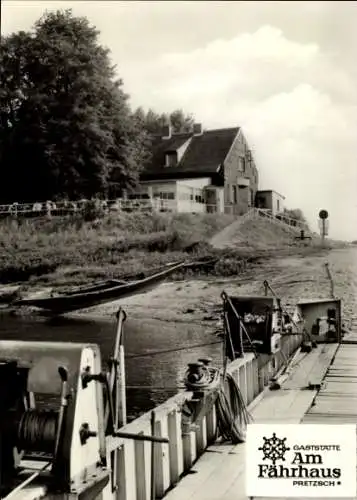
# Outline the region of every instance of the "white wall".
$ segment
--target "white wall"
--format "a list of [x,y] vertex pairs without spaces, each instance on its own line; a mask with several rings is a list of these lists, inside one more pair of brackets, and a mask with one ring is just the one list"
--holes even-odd
[[181,160],[188,147],[190,144],[192,138],[190,137],[182,146],[177,149],[177,162],[179,163]]
[[[155,192],[168,193],[174,193],[174,200],[167,200],[175,206],[178,212],[187,212],[206,213],[206,205],[204,201],[205,195],[204,188],[212,185],[211,178],[207,177],[205,178],[187,179],[183,179],[175,181],[145,181],[140,184],[140,190],[138,187],[137,191],[147,193],[150,197],[154,197]],[[217,202],[217,211],[224,212],[224,195],[223,188],[216,188],[218,204]],[[202,197],[202,201],[197,201],[197,197]]]
[[203,189],[206,185],[211,185],[211,179],[209,178],[198,178],[196,179],[186,179],[178,180],[176,181],[178,186],[186,186],[194,188],[199,188]]
[[275,215],[283,211],[284,207],[284,198],[280,195],[277,193],[273,191],[272,194],[272,207],[273,215]]
[[156,199],[155,193],[161,193],[161,199],[164,199],[166,204],[169,204],[171,209],[175,211],[177,210],[177,186],[175,181],[165,181],[153,182],[147,181],[149,182],[141,182],[139,187],[135,190],[139,193],[140,192],[144,192],[148,194],[152,198]]
[[[191,212],[202,213],[206,212],[206,206],[204,198],[205,194],[204,191],[204,187],[211,184],[211,180],[208,178],[201,179],[191,179],[181,180],[177,181],[177,192],[178,212]],[[198,201],[199,198],[202,201]]]
[[283,211],[285,205],[284,204],[284,197],[274,191],[270,191],[260,192],[258,190],[258,196],[263,202],[264,207],[259,207],[271,210],[273,215],[275,215]]
[[224,202],[224,189],[222,186],[221,188],[217,188],[217,194],[218,202],[217,211],[220,213],[224,213],[225,209]]

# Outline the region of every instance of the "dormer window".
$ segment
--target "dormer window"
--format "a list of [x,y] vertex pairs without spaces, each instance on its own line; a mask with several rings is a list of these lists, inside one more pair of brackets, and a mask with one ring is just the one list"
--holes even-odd
[[165,166],[168,167],[172,167],[176,166],[178,162],[177,159],[177,151],[173,152],[166,153],[165,158]]

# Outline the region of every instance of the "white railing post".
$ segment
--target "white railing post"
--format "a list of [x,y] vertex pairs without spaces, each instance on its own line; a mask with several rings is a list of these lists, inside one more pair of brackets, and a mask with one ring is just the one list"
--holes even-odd
[[183,458],[183,446],[181,432],[181,413],[175,408],[169,413],[168,418],[168,435],[169,439],[170,461],[170,472],[171,484],[175,484],[178,480],[184,469]]
[[[151,470],[150,466],[151,452],[151,448],[152,444],[146,441],[135,441],[135,456],[136,478],[136,486],[137,500],[150,500],[150,474]],[[151,430],[149,424],[139,434],[143,434],[150,435]]]
[[[155,451],[154,455],[155,465],[155,488],[157,498],[162,498],[170,485],[170,467],[169,444],[164,444],[154,443]],[[162,416],[155,424],[155,436],[168,438],[168,425],[167,416]]]
[[196,445],[196,436],[194,431],[187,431],[183,436],[183,452],[184,472],[190,469],[197,456]]
[[200,456],[207,446],[207,435],[206,418],[204,415],[199,423],[199,426],[196,435],[196,445],[197,455]]
[[207,436],[207,442],[209,443],[213,442],[216,436],[217,428],[217,421],[216,410],[215,406],[213,406],[206,416]]

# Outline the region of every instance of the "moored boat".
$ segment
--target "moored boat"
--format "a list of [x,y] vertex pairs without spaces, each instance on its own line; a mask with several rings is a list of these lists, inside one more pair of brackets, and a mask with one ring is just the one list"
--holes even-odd
[[56,295],[52,293],[43,294],[14,301],[12,306],[25,306],[38,308],[58,314],[70,312],[91,307],[149,291],[175,272],[188,265],[183,262],[177,262],[166,266],[146,276],[144,274],[135,278],[124,280],[110,280],[95,284],[88,287],[83,287]]

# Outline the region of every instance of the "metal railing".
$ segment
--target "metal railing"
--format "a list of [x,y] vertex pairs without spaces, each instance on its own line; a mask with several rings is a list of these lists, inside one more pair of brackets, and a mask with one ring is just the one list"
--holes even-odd
[[273,215],[272,211],[268,209],[254,208],[248,212],[250,218],[254,219],[263,218],[267,219],[271,223],[279,224],[294,230],[294,231],[299,230],[309,231],[308,224],[300,220],[289,217],[283,214],[284,213]]

